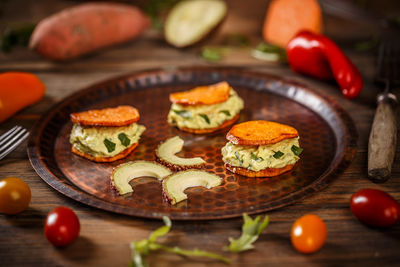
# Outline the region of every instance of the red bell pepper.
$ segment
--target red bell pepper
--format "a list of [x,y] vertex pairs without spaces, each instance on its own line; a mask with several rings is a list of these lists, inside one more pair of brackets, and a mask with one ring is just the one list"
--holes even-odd
[[354,98],[361,92],[363,85],[361,74],[357,68],[346,56],[341,50],[332,40],[325,36],[307,31],[301,31],[288,43],[287,50],[287,57],[290,65],[293,70],[300,73],[310,75],[322,79],[330,79],[334,78],[341,88],[343,95],[349,98]]

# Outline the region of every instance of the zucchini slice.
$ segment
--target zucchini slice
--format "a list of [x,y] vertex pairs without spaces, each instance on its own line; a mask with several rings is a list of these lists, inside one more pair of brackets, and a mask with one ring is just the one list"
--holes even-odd
[[182,158],[175,155],[177,153],[181,151],[185,142],[178,136],[176,136],[166,140],[166,141],[160,144],[156,150],[156,156],[158,161],[174,171],[177,171],[189,169],[198,169],[203,167],[206,163],[203,159],[199,157],[191,158]]
[[134,161],[128,162],[121,164],[114,168],[111,174],[111,183],[116,189],[120,195],[122,195],[133,192],[133,190],[129,182],[134,179],[140,177],[153,177],[161,180],[172,173],[169,169],[162,165],[155,162],[147,161],[139,161]]
[[227,6],[225,2],[221,0],[192,0],[190,1],[181,1],[172,8],[166,19],[164,31],[166,41],[170,44],[178,48],[190,46],[195,44],[207,37],[215,29],[221,24],[227,13]]
[[212,173],[200,170],[187,170],[185,171],[178,172],[168,176],[162,181],[163,195],[165,200],[173,205],[186,199],[187,199],[187,196],[184,192],[184,190],[191,187],[200,186],[204,187],[208,189],[218,186],[222,183],[222,178]]

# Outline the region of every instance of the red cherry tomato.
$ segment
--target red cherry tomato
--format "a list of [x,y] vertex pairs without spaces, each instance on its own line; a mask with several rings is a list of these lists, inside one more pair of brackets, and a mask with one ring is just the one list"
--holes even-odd
[[327,229],[325,224],[321,218],[317,216],[312,214],[308,214],[303,216],[296,220],[291,229],[291,241],[296,250],[303,253],[311,253],[315,252],[321,248],[324,244],[326,240],[327,234]]
[[31,198],[31,192],[29,186],[21,179],[14,177],[9,177],[1,180],[0,183],[0,212],[7,214],[16,214],[21,212],[26,209],[29,205]]
[[70,209],[66,207],[61,206],[51,211],[46,218],[45,225],[44,229],[45,235],[49,242],[58,247],[67,245],[71,243],[78,237],[80,230],[80,223],[78,218],[74,212]]
[[400,213],[400,204],[391,196],[387,193],[383,191],[375,189],[361,189],[352,195],[350,203],[350,207],[353,214],[363,223],[370,226],[379,227],[389,227],[395,224],[399,221]]

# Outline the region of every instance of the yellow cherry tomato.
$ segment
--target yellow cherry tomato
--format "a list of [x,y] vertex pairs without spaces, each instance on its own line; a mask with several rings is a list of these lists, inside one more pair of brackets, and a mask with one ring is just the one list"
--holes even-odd
[[0,180],[0,212],[7,214],[16,214],[21,212],[26,209],[29,205],[31,198],[31,192],[29,187],[22,179],[14,177],[8,177]]
[[292,226],[291,231],[291,241],[296,250],[303,253],[312,253],[318,251],[324,244],[326,240],[327,234],[327,229],[325,224],[321,218],[316,215],[310,214],[303,216],[296,220]]

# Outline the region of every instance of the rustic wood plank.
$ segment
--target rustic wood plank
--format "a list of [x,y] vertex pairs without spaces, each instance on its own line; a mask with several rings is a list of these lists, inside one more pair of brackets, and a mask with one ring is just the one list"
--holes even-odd
[[[367,187],[381,189],[400,200],[400,143],[396,147],[396,154],[392,170],[392,179],[383,184],[372,184],[367,177],[367,153],[368,137],[375,109],[377,89],[369,82],[374,73],[374,61],[373,54],[350,51],[354,41],[380,31],[377,25],[371,27],[327,16],[324,23],[327,34],[349,45],[346,50],[365,77],[366,85],[360,97],[352,101],[343,98],[335,84],[315,80],[295,74],[285,65],[269,64],[253,59],[246,49],[232,50],[219,65],[245,66],[251,69],[275,74],[304,83],[340,102],[353,118],[359,135],[357,155],[351,165],[325,189],[293,205],[268,213],[271,219],[270,225],[257,241],[255,250],[239,254],[223,252],[222,248],[227,244],[227,238],[240,236],[241,219],[196,222],[173,222],[173,228],[167,238],[161,240],[166,243],[186,248],[197,248],[220,252],[232,259],[234,266],[396,266],[400,259],[400,225],[384,230],[369,228],[359,223],[349,211],[349,199],[355,191]],[[8,266],[127,266],[130,258],[129,242],[147,237],[151,231],[163,224],[159,221],[118,215],[85,206],[58,193],[41,180],[32,168],[26,156],[26,142],[0,162],[0,178],[17,175],[28,183],[32,191],[32,199],[29,209],[19,215],[7,216],[0,214],[0,253],[1,265]],[[17,124],[30,128],[51,107],[68,95],[94,83],[116,76],[147,68],[192,65],[215,65],[206,62],[198,56],[200,47],[181,50],[166,46],[161,37],[154,31],[146,34],[143,38],[67,63],[50,62],[23,48],[16,49],[10,54],[0,53],[0,71],[18,70],[35,72],[47,86],[46,96],[38,103],[21,111],[15,116],[0,125],[0,133]],[[254,47],[261,39],[260,32],[267,1],[259,0],[250,1],[229,1],[230,9],[229,17],[219,33],[210,40],[210,44],[218,44],[226,33],[242,33],[249,36]],[[60,205],[68,206],[77,212],[82,225],[81,235],[75,243],[65,249],[55,249],[44,238],[42,229],[46,213]],[[289,231],[295,219],[306,213],[314,213],[322,217],[328,226],[328,239],[323,249],[312,255],[303,255],[295,251],[290,244]],[[8,0],[0,20],[0,30],[11,23],[26,21],[37,21],[52,13],[80,2],[63,0]],[[149,259],[150,266],[226,266],[214,261],[184,258],[164,253],[153,253]],[[370,1],[370,9],[389,10],[388,14],[397,12],[399,7],[386,0]],[[399,97],[400,89],[394,92]]]

